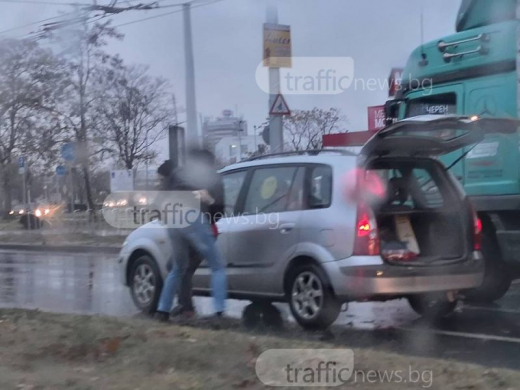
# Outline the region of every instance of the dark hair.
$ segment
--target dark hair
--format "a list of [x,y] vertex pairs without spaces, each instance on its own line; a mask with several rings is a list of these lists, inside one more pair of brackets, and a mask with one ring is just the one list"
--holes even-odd
[[157,173],[162,176],[165,177],[169,177],[171,174],[174,168],[173,163],[171,160],[167,160],[157,169]]

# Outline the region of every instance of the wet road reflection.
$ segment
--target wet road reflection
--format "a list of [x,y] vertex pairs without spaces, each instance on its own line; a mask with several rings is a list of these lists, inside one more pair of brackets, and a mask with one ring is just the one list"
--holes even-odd
[[58,312],[107,314],[119,316],[124,315],[131,315],[136,313],[127,291],[118,284],[117,270],[113,255],[87,254],[78,255],[49,253],[30,253],[0,252],[0,307],[34,308]]
[[[516,351],[520,348],[520,285],[516,284],[505,298],[496,304],[485,306],[460,305],[455,314],[434,325],[427,324],[411,310],[405,300],[382,303],[351,303],[347,311],[341,314],[334,328],[335,337],[338,342],[346,342],[353,346],[386,348],[393,351],[428,356],[438,356],[461,359],[479,363],[520,369]],[[103,314],[115,316],[132,316],[138,314],[131,299],[128,289],[120,284],[115,255],[26,252],[0,251],[0,307],[38,309],[56,312],[90,314]],[[228,314],[238,319],[249,302],[229,301]],[[212,314],[212,303],[210,298],[196,298],[197,311],[202,315]],[[277,304],[285,321],[291,321],[287,305]]]

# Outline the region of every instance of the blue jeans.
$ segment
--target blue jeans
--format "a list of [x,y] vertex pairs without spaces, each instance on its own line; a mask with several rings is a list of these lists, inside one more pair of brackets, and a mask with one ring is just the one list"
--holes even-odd
[[198,219],[197,221],[184,228],[169,229],[169,234],[173,248],[173,265],[172,269],[166,277],[161,295],[159,300],[158,311],[165,312],[170,312],[173,305],[173,301],[183,277],[188,267],[189,261],[189,247],[193,248],[201,258],[206,259],[212,272],[211,283],[212,294],[214,301],[215,312],[223,312],[225,309],[225,302],[227,298],[227,278],[224,262],[218,250],[209,224]]

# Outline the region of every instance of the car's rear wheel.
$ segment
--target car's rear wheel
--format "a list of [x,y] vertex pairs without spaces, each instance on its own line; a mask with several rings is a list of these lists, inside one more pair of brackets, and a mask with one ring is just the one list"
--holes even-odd
[[296,320],[303,328],[312,330],[325,329],[332,325],[339,315],[341,308],[341,302],[337,300],[333,292],[323,271],[318,267],[314,265],[306,265],[296,268],[291,274],[287,289],[287,297],[292,314]]
[[162,287],[163,282],[160,272],[156,263],[149,255],[141,255],[132,265],[130,276],[130,283],[131,295],[135,305],[145,314],[153,314],[156,310]]
[[500,299],[508,292],[512,283],[512,279],[509,271],[502,259],[498,242],[494,233],[486,232],[482,238],[482,253],[484,257],[485,265],[485,272],[483,282],[481,286],[466,293],[466,298],[471,301],[485,303],[490,303]]
[[408,297],[408,301],[413,310],[418,314],[429,320],[436,320],[451,314],[457,306],[459,300],[449,300],[447,294],[423,294],[421,295],[415,295]]

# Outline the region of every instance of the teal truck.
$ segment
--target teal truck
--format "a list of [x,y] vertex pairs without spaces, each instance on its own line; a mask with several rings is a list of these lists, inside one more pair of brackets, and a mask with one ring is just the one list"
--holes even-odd
[[[388,102],[385,109],[388,121],[393,121],[424,114],[442,115],[449,114],[520,118],[520,0],[463,0],[457,20],[456,33],[422,45],[411,54],[403,73],[401,86],[394,100]],[[502,135],[494,133],[487,135],[484,141],[479,144],[441,157],[444,163],[460,181],[471,198],[482,223],[483,231],[482,251],[486,259],[486,274],[482,288],[470,293],[470,298],[489,302],[501,298],[508,290],[513,280],[520,278],[520,140],[517,134]]]

